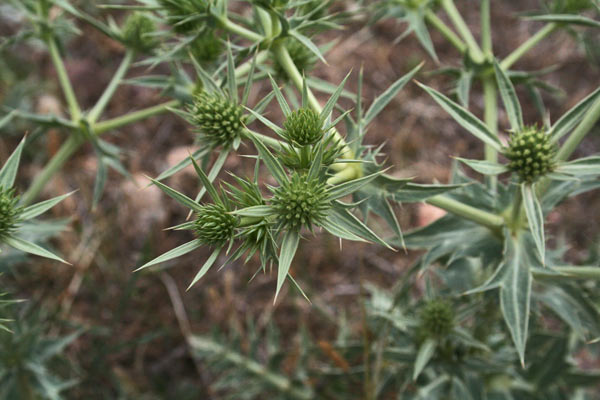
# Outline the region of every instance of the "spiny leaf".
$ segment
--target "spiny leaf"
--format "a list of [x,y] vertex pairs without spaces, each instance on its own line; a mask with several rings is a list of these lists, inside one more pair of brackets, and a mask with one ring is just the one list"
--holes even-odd
[[47,250],[31,242],[22,239],[15,236],[10,235],[2,238],[6,244],[18,250],[31,254],[55,260],[59,261],[66,264],[71,265],[71,264]]
[[282,242],[279,258],[277,286],[274,302],[275,302],[288,274],[291,264],[299,244],[300,236],[298,232],[294,230],[290,230],[285,235]]
[[514,87],[512,83],[504,71],[500,66],[496,60],[494,62],[494,67],[497,81],[503,103],[513,132],[520,132],[523,128],[523,119],[521,107]]
[[36,217],[42,214],[74,193],[76,192],[72,190],[72,192],[59,196],[53,198],[33,205],[29,206],[24,209],[20,215],[20,220],[28,220]]
[[184,255],[202,246],[202,244],[200,241],[193,239],[195,240],[190,241],[171,250],[152,260],[140,267],[133,271],[136,272],[146,268]]
[[521,186],[521,190],[523,198],[523,202],[527,217],[531,233],[542,261],[544,264],[545,252],[544,218],[541,206],[534,189],[533,185],[523,184]]
[[24,137],[8,159],[0,171],[0,187],[6,189],[12,188],[14,184],[22,152],[26,139],[26,137]]

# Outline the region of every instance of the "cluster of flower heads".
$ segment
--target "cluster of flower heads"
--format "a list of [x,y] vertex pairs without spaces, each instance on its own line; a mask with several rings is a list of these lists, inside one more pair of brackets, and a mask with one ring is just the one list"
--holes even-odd
[[505,152],[506,156],[510,161],[508,166],[510,170],[517,174],[522,182],[530,183],[534,182],[540,177],[552,172],[555,166],[556,146],[551,140],[549,135],[535,127],[527,127],[521,131],[512,134],[510,140],[508,148]]

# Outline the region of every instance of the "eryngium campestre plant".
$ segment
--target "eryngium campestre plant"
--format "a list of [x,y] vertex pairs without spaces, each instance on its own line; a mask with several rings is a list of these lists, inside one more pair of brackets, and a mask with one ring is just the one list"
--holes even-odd
[[151,35],[156,31],[156,27],[151,18],[144,14],[136,11],[136,13],[130,14],[126,20],[122,29],[122,36],[125,43],[134,50],[146,53],[151,51],[159,42]]
[[510,138],[509,146],[505,153],[506,157],[510,160],[509,169],[517,174],[522,182],[532,183],[542,176],[553,171],[555,164],[556,147],[551,141],[549,136],[544,132],[534,127],[527,127],[523,130],[512,134]]
[[19,220],[19,216],[23,208],[18,206],[19,197],[15,195],[15,188],[6,189],[0,186],[0,241],[6,236],[13,233]]
[[321,121],[318,113],[311,109],[307,108],[301,108],[294,111],[288,116],[283,125],[284,127],[284,133],[290,143],[296,144],[302,146],[314,144],[321,140],[324,134]]
[[326,217],[326,213],[330,206],[326,189],[326,184],[317,178],[311,178],[306,174],[300,174],[295,172],[289,181],[273,190],[274,194],[272,202],[277,212],[280,225],[290,230],[298,230],[305,226],[310,229],[313,223],[317,223]]
[[213,147],[223,146],[227,147],[233,143],[235,139],[240,137],[243,129],[243,108],[239,105],[231,100],[217,93],[210,93],[205,91],[195,96],[192,106],[188,110],[191,115],[192,121],[199,130],[201,136],[200,141]]
[[196,215],[195,228],[195,233],[199,241],[208,245],[219,245],[224,243],[233,238],[236,227],[238,223],[238,219],[234,216],[228,213],[228,210],[221,204],[208,204],[202,206]]
[[451,304],[443,300],[435,299],[427,302],[420,311],[420,333],[427,337],[441,338],[447,336],[452,330],[454,326],[454,312]]

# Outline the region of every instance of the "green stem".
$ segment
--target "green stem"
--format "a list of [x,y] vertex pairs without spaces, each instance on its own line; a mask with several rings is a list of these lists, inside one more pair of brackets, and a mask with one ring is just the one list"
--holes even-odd
[[521,223],[523,215],[523,198],[522,194],[521,187],[519,187],[515,195],[511,210],[510,224],[512,229],[514,232],[518,231],[521,227]]
[[[252,65],[252,59],[242,64],[236,68],[235,72],[236,78],[241,77],[249,73]],[[269,56],[269,52],[267,50],[263,50],[256,54],[256,62],[255,60],[256,65],[263,64],[267,60]],[[256,73],[255,76],[256,78]]]
[[48,45],[51,58],[58,76],[59,82],[61,86],[70,111],[71,119],[76,122],[81,118],[81,109],[75,95],[58,48],[55,37],[49,36],[47,40]]
[[38,195],[54,175],[85,141],[78,132],[73,132],[63,144],[58,151],[46,165],[41,172],[37,174],[28,189],[22,197],[22,204],[27,205],[31,204],[36,199]]
[[[484,121],[491,132],[497,135],[498,116],[497,111],[497,91],[495,81],[490,77],[483,78],[484,102]],[[485,160],[492,162],[497,162],[498,158],[498,152],[491,146],[485,144]],[[497,183],[497,176],[491,176],[486,178],[487,186],[494,192],[496,191]]]
[[252,31],[248,29],[234,23],[230,20],[225,17],[219,20],[222,27],[232,33],[234,33],[251,41],[255,42],[259,42],[265,39],[263,36]]
[[576,148],[593,127],[600,118],[600,99],[597,99],[588,110],[579,124],[564,143],[557,154],[557,161],[566,161],[572,154]]
[[440,32],[458,51],[463,54],[467,51],[467,47],[465,43],[438,17],[435,13],[428,9],[425,14],[425,18],[427,22]]
[[[550,269],[532,269],[533,273],[536,278],[548,278],[552,279],[556,278],[561,280],[566,278],[577,279],[591,279],[600,280],[600,267],[596,266],[557,266]],[[559,275],[555,274],[559,272]]]
[[121,63],[105,90],[102,95],[88,115],[88,121],[91,125],[95,123],[102,113],[118,87],[129,68],[135,56],[134,51],[128,49]]
[[442,6],[458,32],[465,42],[468,48],[471,57],[475,63],[479,64],[484,61],[484,57],[479,46],[473,36],[470,30],[455,6],[453,0],[442,0],[441,2]]
[[519,59],[532,48],[556,29],[557,29],[558,25],[554,23],[548,23],[539,31],[533,36],[523,43],[503,60],[499,65],[505,70],[507,70]]
[[481,45],[482,51],[487,58],[493,58],[492,44],[491,19],[490,0],[481,0]]
[[426,203],[433,205],[456,215],[472,221],[489,228],[494,231],[500,231],[505,222],[502,217],[465,204],[459,201],[455,200],[443,195],[437,195],[426,200]]
[[175,107],[181,103],[177,100],[172,100],[167,102],[123,115],[109,120],[99,122],[93,125],[91,129],[97,136],[107,131],[119,128],[120,127],[146,118],[163,113],[168,111],[168,108]]

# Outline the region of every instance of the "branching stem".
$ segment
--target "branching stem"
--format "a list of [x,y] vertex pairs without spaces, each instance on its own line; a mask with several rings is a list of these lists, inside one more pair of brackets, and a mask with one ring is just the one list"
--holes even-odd
[[454,3],[453,0],[442,0],[441,3],[443,8],[464,41],[468,49],[470,56],[476,64],[482,63],[484,60],[484,56],[479,46],[475,40],[471,32]]
[[505,223],[504,219],[500,216],[468,205],[443,195],[439,195],[430,198],[425,202],[445,210],[451,213],[472,221],[489,228],[494,231],[500,231]]
[[52,61],[56,70],[59,82],[68,105],[71,118],[73,122],[78,122],[81,116],[81,109],[75,95],[69,78],[58,48],[55,37],[49,36],[47,40],[49,50]]
[[523,43],[503,60],[499,65],[505,70],[507,70],[518,60],[532,48],[538,44],[542,40],[550,34],[557,29],[558,25],[554,23],[548,23],[539,31],[533,36]]

